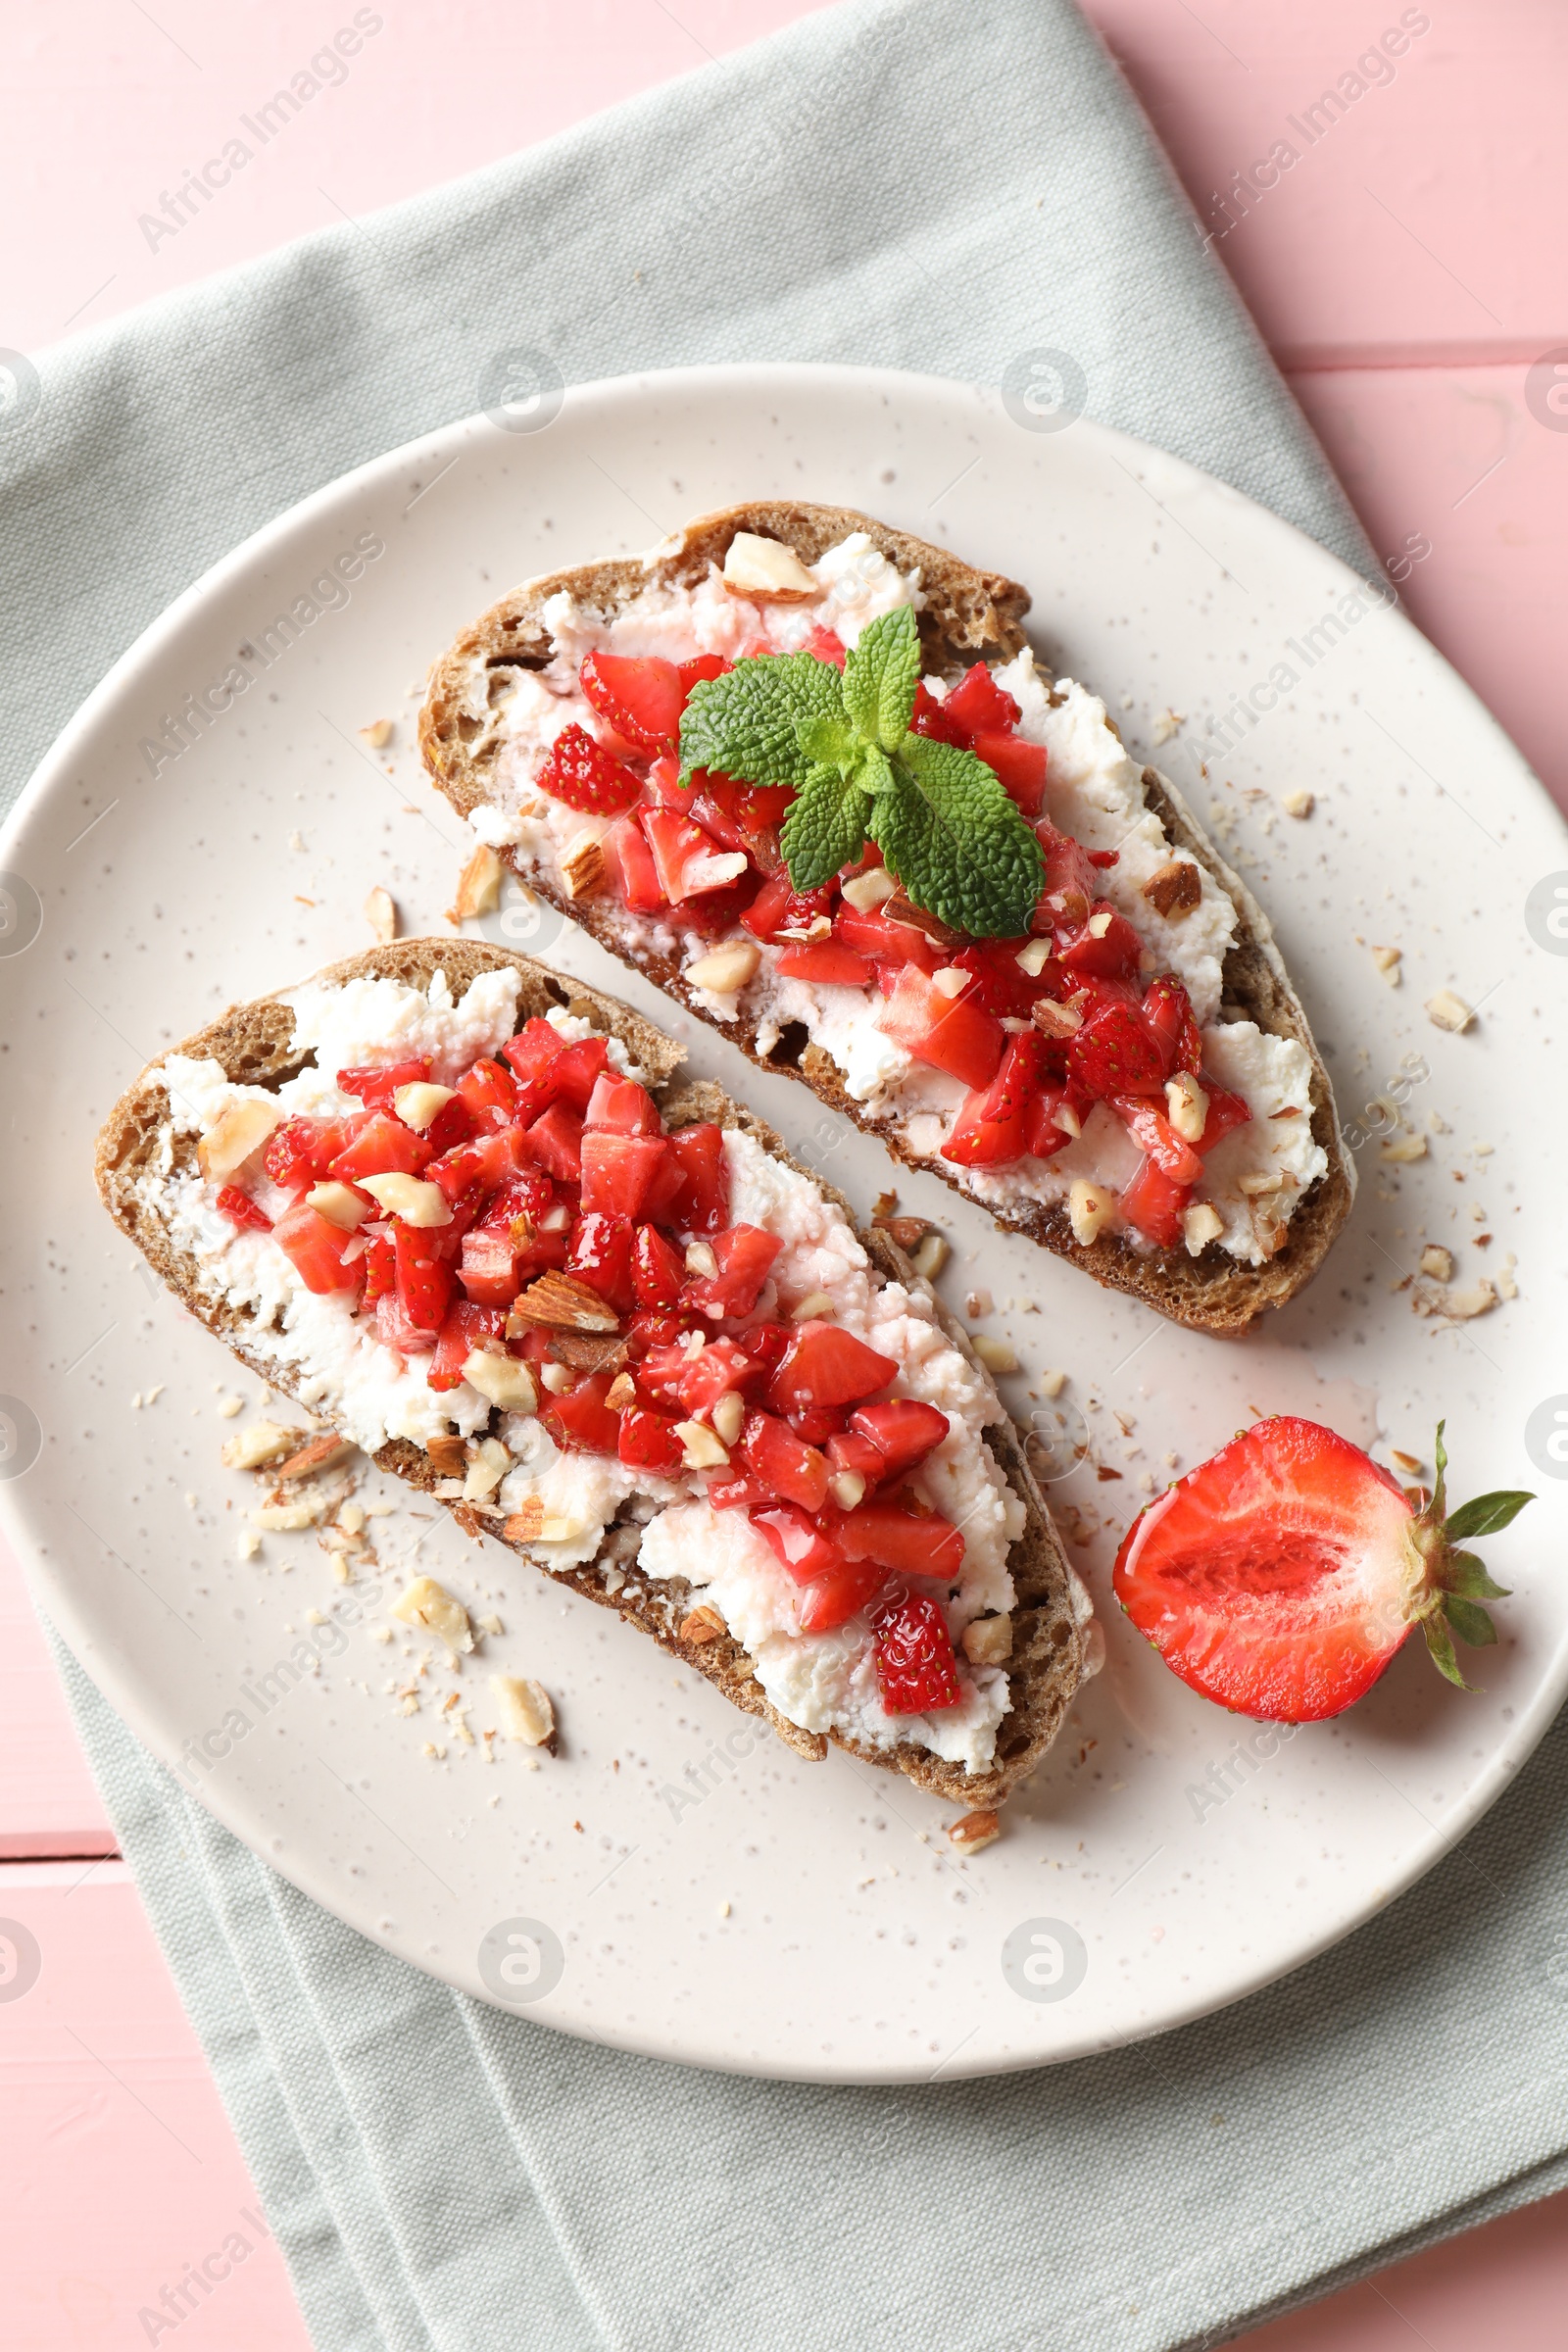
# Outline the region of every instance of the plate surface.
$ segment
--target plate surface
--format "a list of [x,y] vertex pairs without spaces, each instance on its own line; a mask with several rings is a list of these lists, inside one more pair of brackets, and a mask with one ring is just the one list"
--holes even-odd
[[[1,1256],[0,1500],[43,1604],[121,1714],[240,1838],[327,1908],[416,1966],[571,2034],[697,2064],[817,2080],[903,2081],[1030,2067],[1149,2034],[1237,1998],[1341,1937],[1418,1877],[1504,1788],[1558,1708],[1568,1675],[1560,1367],[1564,1092],[1548,1053],[1565,978],[1568,845],[1561,821],[1501,732],[1427,642],[1323,550],[1230,489],[1131,439],[946,382],[864,370],[699,369],[600,384],[452,426],[353,474],[284,515],[205,577],[128,652],[60,741],[1,841],[0,1011],[14,1141]],[[960,1862],[943,1834],[953,1810],[840,1754],[807,1766],[631,1631],[488,1545],[400,1512],[377,1523],[382,1569],[341,1586],[313,1535],[269,1537],[259,1563],[235,1553],[250,1482],[220,1468],[220,1389],[255,1400],[256,1384],[162,1292],[95,1201],[93,1135],[138,1068],[231,1002],[278,988],[367,944],[366,892],[384,881],[412,932],[438,931],[469,843],[421,779],[412,724],[424,668],[464,621],[529,573],[649,544],[698,511],[775,492],[860,507],[1028,583],[1037,650],[1104,693],[1130,743],[1176,776],[1269,908],[1361,1145],[1359,1204],[1317,1285],[1242,1344],[1190,1336],[1009,1236],[926,1177],[900,1188],[953,1235],[948,1299],[985,1288],[1026,1369],[1004,1391],[1063,1472],[1050,1490],[1106,1626],[1109,1659],[990,1851]],[[1409,1644],[1369,1699],[1340,1723],[1279,1736],[1219,1712],[1179,1687],[1118,1617],[1107,1585],[1117,1536],[1151,1488],[1263,1410],[1297,1410],[1424,1458],[1446,1412],[1459,1494],[1527,1484],[1543,1497],[1487,1556],[1513,1593],[1472,1697],[1451,1691]],[[564,1752],[531,1773],[517,1750],[489,1767],[436,1720],[452,1679],[432,1666],[411,1716],[398,1695],[419,1661],[372,1638],[419,1539],[418,1562],[504,1625],[463,1678],[481,1725],[486,1670],[530,1672],[558,1694]],[[792,1081],[760,1073],[576,935],[513,900],[484,927],[638,1002],[868,1209],[890,1163]],[[1520,1295],[1459,1323],[1411,1311],[1423,1241],[1453,1248],[1461,1289],[1486,1275]],[[237,664],[248,686],[161,760],[154,739]],[[1462,1037],[1432,1026],[1422,1003],[1447,985],[1480,1010]],[[1389,1164],[1377,1139],[1400,1116],[1428,1150]],[[1207,716],[1229,712],[1231,738],[1198,767]],[[1402,986],[1385,984],[1371,947],[1402,947]],[[359,543],[362,569],[347,587],[323,567]],[[357,730],[387,715],[397,735],[373,756]],[[1054,1408],[1034,1393],[1047,1369],[1071,1375]]]

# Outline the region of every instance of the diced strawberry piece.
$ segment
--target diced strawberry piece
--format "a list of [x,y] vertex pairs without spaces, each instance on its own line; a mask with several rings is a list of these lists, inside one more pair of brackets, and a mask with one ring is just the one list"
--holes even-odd
[[1166,1074],[1163,1052],[1134,1007],[1111,1000],[1091,1012],[1071,1040],[1068,1053],[1069,1069],[1080,1086],[1095,1100],[1116,1095],[1162,1096]]
[[603,838],[602,845],[609,883],[629,908],[635,911],[654,911],[666,904],[646,836],[633,816],[619,817]]
[[424,1056],[388,1065],[354,1066],[338,1071],[335,1081],[341,1091],[355,1096],[368,1108],[391,1113],[395,1091],[404,1085],[429,1081],[432,1057]]
[[833,1471],[858,1475],[864,1480],[868,1489],[878,1486],[891,1475],[886,1457],[873,1440],[852,1430],[826,1436],[825,1449]]
[[219,1191],[217,1200],[218,1209],[240,1230],[272,1231],[272,1222],[253,1200],[240,1188],[225,1184]]
[[924,973],[935,972],[947,958],[916,926],[891,918],[876,910],[862,911],[843,903],[834,917],[834,938],[874,964],[885,990],[895,983],[899,972],[907,964]]
[[451,1267],[437,1255],[432,1246],[432,1232],[396,1223],[394,1229],[398,1301],[409,1322],[417,1330],[439,1332],[451,1300],[453,1278]]
[[1201,1081],[1208,1099],[1208,1107],[1203,1130],[1197,1149],[1204,1156],[1231,1131],[1248,1123],[1251,1115],[1249,1105],[1242,1097],[1211,1084],[1206,1079]]
[[621,1314],[630,1313],[636,1304],[632,1274],[633,1226],[624,1216],[589,1210],[579,1216],[572,1227],[565,1269],[586,1283]]
[[1031,823],[1040,816],[1044,806],[1047,782],[1048,755],[1045,748],[1007,734],[982,730],[974,735],[970,749],[998,775],[1009,797]]
[[620,1416],[607,1407],[604,1400],[612,1385],[612,1375],[605,1372],[584,1375],[569,1391],[558,1396],[547,1394],[539,1415],[555,1442],[566,1449],[617,1455],[620,1438]]
[[503,1063],[491,1058],[481,1058],[474,1063],[459,1082],[458,1093],[466,1104],[475,1128],[484,1131],[500,1128],[512,1123],[517,1101],[517,1085],[512,1073]]
[[775,937],[794,889],[785,871],[766,879],[741,919],[742,925],[760,941],[772,941]]
[[598,1211],[634,1219],[642,1212],[651,1185],[665,1157],[666,1146],[662,1136],[620,1134],[585,1128],[579,1143],[583,1211]]
[[935,1599],[922,1595],[904,1595],[886,1609],[874,1613],[874,1664],[883,1706],[890,1715],[916,1714],[942,1710],[961,1703],[955,1649],[945,1615]]
[[750,854],[750,837],[730,802],[730,796],[721,797],[711,790],[693,791],[689,806],[689,812],[694,822],[725,850]]
[[345,1266],[344,1253],[355,1236],[322,1217],[301,1199],[277,1219],[272,1229],[274,1240],[292,1261],[307,1289],[315,1295],[357,1289],[362,1278],[361,1251]]
[[998,682],[984,662],[975,662],[940,704],[947,740],[968,745],[981,732],[1010,735],[1021,717],[1020,706]]
[[936,1406],[916,1399],[896,1399],[881,1404],[861,1405],[851,1415],[850,1430],[853,1439],[871,1443],[883,1458],[880,1479],[907,1474],[948,1437],[950,1424],[948,1415]]
[[581,1121],[566,1104],[558,1102],[526,1130],[526,1147],[533,1161],[553,1175],[575,1183],[581,1178]]
[[424,1329],[415,1324],[407,1314],[395,1289],[378,1298],[375,1306],[375,1333],[378,1341],[405,1356],[432,1351],[438,1340],[435,1329]]
[[644,808],[639,817],[651,850],[660,885],[672,906],[718,888],[735,878],[732,866],[715,872],[713,860],[733,854],[720,852],[712,837],[676,809],[663,808]]
[[541,791],[583,814],[613,815],[628,808],[641,797],[641,779],[578,724],[572,721],[557,736],[536,779]]
[[1111,1104],[1135,1142],[1163,1174],[1179,1185],[1190,1187],[1198,1182],[1203,1170],[1200,1155],[1179,1136],[1164,1113],[1149,1099],[1114,1097]]
[[635,1081],[621,1078],[607,1067],[597,1078],[587,1103],[584,1119],[584,1128],[625,1136],[662,1136],[662,1122],[658,1106],[647,1090]]
[[1058,1123],[1056,1113],[1065,1106],[1075,1114],[1080,1128],[1093,1102],[1077,1086],[1044,1078],[1026,1106],[1024,1117],[1025,1150],[1033,1156],[1048,1158],[1066,1147],[1074,1138],[1070,1130]]
[[706,1491],[706,1499],[714,1510],[746,1509],[766,1509],[776,1500],[760,1482],[748,1476],[727,1473],[710,1478]]
[[523,1087],[532,1087],[543,1078],[565,1050],[565,1042],[553,1024],[541,1016],[533,1016],[500,1051]]
[[758,1530],[792,1576],[798,1583],[808,1584],[828,1575],[844,1561],[835,1544],[811,1523],[804,1512],[788,1503],[776,1503],[749,1512],[750,1523]]
[[890,1500],[865,1501],[847,1514],[835,1529],[835,1538],[847,1558],[874,1560],[889,1572],[956,1581],[961,1571],[965,1545],[961,1532],[940,1514],[921,1516]]
[[742,1428],[739,1450],[748,1471],[775,1495],[812,1514],[820,1509],[827,1498],[830,1470],[824,1453],[798,1438],[783,1421],[765,1411],[749,1411]]
[[761,1386],[762,1370],[734,1341],[721,1337],[709,1343],[695,1355],[689,1355],[681,1343],[650,1348],[638,1370],[638,1383],[652,1395],[679,1404],[688,1414],[710,1409],[724,1393],[752,1393]]
[[1197,1073],[1201,1063],[1201,1041],[1186,989],[1169,974],[1154,979],[1144,994],[1141,1010],[1144,1020],[1160,1045],[1165,1055],[1167,1076],[1179,1070]]
[[973,1089],[986,1087],[998,1071],[1007,1037],[1000,1021],[964,997],[949,998],[910,963],[901,972],[898,984],[877,1014],[877,1024],[917,1060],[946,1071]]
[[[466,1143],[432,1162],[422,1172],[427,1180],[436,1184],[452,1204],[477,1186],[483,1196],[511,1182],[516,1169],[525,1162],[528,1150],[525,1130],[509,1126]],[[535,1176],[535,1181],[547,1184],[548,1180]]]
[[632,1254],[632,1277],[637,1305],[643,1309],[668,1309],[677,1303],[687,1276],[683,1258],[653,1224],[643,1223],[637,1226]]
[[351,1143],[330,1164],[329,1174],[336,1179],[357,1184],[367,1177],[395,1172],[421,1173],[434,1156],[429,1142],[392,1115],[378,1111],[373,1114]]
[[487,1342],[504,1343],[506,1318],[505,1305],[479,1304],[466,1300],[455,1302],[447,1312],[425,1376],[431,1389],[445,1393],[461,1385],[467,1356]]
[[1120,1211],[1129,1223],[1161,1248],[1172,1248],[1183,1238],[1183,1211],[1192,1199],[1192,1185],[1178,1182],[1164,1172],[1152,1157],[1148,1157],[1137,1174],[1119,1196]]
[[488,1308],[506,1306],[515,1298],[520,1287],[517,1247],[506,1232],[471,1230],[462,1239],[459,1277],[468,1300]]
[[808,1445],[819,1447],[847,1428],[848,1416],[844,1407],[819,1405],[787,1415],[787,1425],[795,1435]]
[[684,703],[699,682],[715,679],[728,673],[733,665],[727,658],[714,652],[696,656],[676,665]]
[[[641,1363],[649,1354],[678,1347],[679,1342],[701,1326],[684,1314],[646,1309],[633,1314],[626,1326],[626,1343],[633,1361],[639,1363],[639,1378],[641,1374]],[[675,1393],[672,1389],[669,1393],[673,1399]]]
[[864,988],[869,986],[874,975],[872,965],[839,940],[823,939],[788,948],[778,960],[779,975],[813,984]]
[[966,994],[970,1001],[999,1016],[1028,1017],[1034,1003],[1041,997],[1055,994],[1062,983],[1059,968],[1049,963],[1038,976],[1025,971],[1016,958],[1027,944],[1023,939],[975,941],[956,949],[949,958],[950,964],[970,973],[972,984]]
[[589,704],[625,741],[649,756],[668,755],[674,750],[686,690],[678,666],[659,657],[622,657],[595,650],[581,662],[578,681]]
[[340,1119],[292,1118],[279,1125],[268,1142],[263,1162],[270,1180],[283,1189],[296,1190],[324,1178],[332,1160],[345,1150],[371,1115],[362,1110]]
[[772,1322],[753,1325],[735,1336],[735,1344],[764,1372],[771,1374],[787,1350],[792,1335],[788,1327]]
[[609,1067],[609,1046],[604,1036],[592,1035],[565,1046],[550,1067],[549,1080],[554,1087],[556,1098],[569,1105],[579,1115],[585,1113],[599,1078]]
[[826,1633],[843,1625],[866,1606],[886,1581],[886,1573],[876,1561],[850,1561],[839,1558],[826,1573],[811,1580],[798,1607],[801,1631],[808,1634]]
[[785,1414],[802,1411],[813,1406],[858,1403],[889,1384],[900,1368],[896,1360],[870,1348],[856,1336],[831,1323],[811,1319],[799,1327],[769,1385],[766,1400],[771,1410]]
[[433,1154],[443,1155],[468,1140],[474,1132],[474,1121],[467,1102],[460,1092],[456,1092],[421,1132],[423,1142]]
[[365,1286],[362,1303],[369,1307],[395,1289],[396,1271],[395,1247],[390,1236],[373,1234],[368,1237],[363,1262],[365,1270]]
[[670,1157],[680,1167],[682,1182],[666,1212],[666,1221],[699,1236],[711,1237],[729,1225],[729,1178],[721,1129],[708,1122],[682,1128],[668,1138]]
[[752,1312],[783,1245],[776,1237],[755,1226],[740,1223],[715,1235],[710,1245],[718,1263],[717,1274],[693,1280],[686,1294],[690,1304],[710,1320],[743,1316]]
[[[1070,937],[1058,931],[1055,942],[1055,957],[1064,970],[1076,978],[1092,977],[1132,979],[1139,971],[1143,945],[1137,932],[1121,914],[1102,903],[1092,909],[1090,922]],[[1090,925],[1108,916],[1104,930],[1097,932]]]
[[842,670],[847,662],[847,651],[839,634],[819,623],[813,623],[808,633],[805,650],[818,660],[829,662]]
[[1045,858],[1046,871],[1044,887],[1030,929],[1038,936],[1074,934],[1086,923],[1098,891],[1097,874],[1089,854],[1074,838],[1060,832],[1044,818],[1034,827]]
[[1000,1070],[988,1087],[971,1092],[960,1108],[955,1125],[940,1155],[958,1165],[997,1166],[1021,1158],[1027,1147],[1026,1116],[1031,1103],[1047,1076],[1050,1049],[1037,1031],[1010,1037]]
[[506,1176],[487,1201],[478,1223],[481,1230],[509,1232],[514,1240],[526,1238],[513,1232],[514,1220],[526,1219],[533,1228],[555,1201],[555,1189],[551,1180],[542,1170],[529,1166]]
[[631,1406],[620,1414],[616,1450],[623,1465],[666,1477],[680,1476],[684,1460],[682,1442],[675,1435],[675,1418],[641,1406]]

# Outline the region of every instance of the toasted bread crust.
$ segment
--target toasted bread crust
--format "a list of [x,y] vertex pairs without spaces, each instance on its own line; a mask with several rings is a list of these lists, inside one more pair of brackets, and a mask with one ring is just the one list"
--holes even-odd
[[[741,1710],[766,1719],[783,1741],[801,1755],[820,1760],[830,1740],[866,1763],[895,1770],[942,1798],[971,1806],[996,1806],[1028,1775],[1055,1736],[1083,1671],[1084,1634],[1072,1578],[1015,1430],[1000,1404],[988,1442],[1027,1511],[1027,1526],[1009,1560],[1017,1594],[1010,1678],[1012,1705],[1000,1728],[995,1767],[974,1775],[907,1741],[887,1753],[847,1739],[805,1732],[774,1709],[754,1678],[750,1656],[727,1633],[706,1643],[682,1642],[677,1629],[703,1594],[681,1580],[639,1585],[635,1571],[640,1530],[629,1521],[613,1524],[594,1561],[556,1575],[519,1544],[509,1544],[546,1574],[621,1616],[701,1672]],[[670,1128],[705,1120],[743,1127],[776,1156],[797,1167],[774,1133],[713,1084],[671,1086],[684,1053],[652,1024],[618,1002],[520,955],[466,939],[407,941],[367,951],[316,976],[337,986],[360,976],[395,978],[423,988],[440,968],[459,1000],[476,973],[508,966],[520,973],[519,1019],[566,1004],[606,1034],[618,1036],[647,1072]],[[151,1167],[170,1103],[155,1064],[116,1103],[99,1138],[94,1171],[105,1206],[175,1295],[264,1382],[292,1395],[279,1367],[249,1345],[256,1317],[203,1294],[196,1260],[173,1245],[157,1211],[136,1197],[137,1181]],[[271,996],[231,1009],[172,1052],[220,1061],[233,1081],[275,1089],[297,1073],[306,1058],[291,1053],[292,1016],[286,999]],[[470,1537],[506,1542],[496,1526],[460,1501],[433,1495],[438,1474],[422,1449],[397,1439],[375,1453],[376,1464],[446,1506]],[[924,1293],[926,1289],[890,1236],[878,1229],[859,1236],[883,1276]],[[195,1164],[193,1139],[175,1138],[175,1168]],[[970,1355],[964,1333],[938,1304],[946,1335]],[[842,1195],[820,1187],[850,1213]]]
[[[490,797],[491,772],[504,736],[497,715],[514,669],[547,662],[552,643],[542,616],[546,598],[562,590],[604,612],[650,584],[691,585],[723,557],[738,530],[779,538],[809,564],[853,530],[864,530],[883,555],[906,569],[919,564],[927,602],[919,622],[926,672],[954,678],[973,661],[1004,662],[1023,648],[1024,588],[850,510],[763,500],[702,517],[646,561],[619,559],[546,575],[519,587],[465,631],[433,670],[419,721],[420,748],[432,781],[464,817]],[[1181,1249],[1145,1254],[1122,1234],[1106,1234],[1087,1249],[1075,1241],[1063,1205],[1030,1203],[989,1208],[998,1221],[1188,1327],[1219,1335],[1242,1332],[1263,1310],[1284,1304],[1311,1279],[1343,1225],[1353,1198],[1354,1171],[1342,1143],[1328,1075],[1260,906],[1215,851],[1169,779],[1146,767],[1145,790],[1172,841],[1198,858],[1238,907],[1238,932],[1221,979],[1230,1013],[1302,1045],[1311,1060],[1312,1130],[1328,1160],[1327,1173],[1297,1202],[1283,1247],[1259,1268],[1244,1265],[1214,1243],[1196,1260]],[[939,1176],[964,1198],[973,1200],[960,1171],[939,1159],[913,1159],[893,1132],[850,1097],[832,1057],[811,1044],[767,1057],[759,1053],[757,1025],[744,1014],[720,1023],[685,982],[678,959],[633,938],[601,901],[574,900],[502,851],[527,887],[735,1044],[759,1066],[795,1075],[902,1161]],[[490,674],[484,709],[475,709],[474,670],[480,663]]]

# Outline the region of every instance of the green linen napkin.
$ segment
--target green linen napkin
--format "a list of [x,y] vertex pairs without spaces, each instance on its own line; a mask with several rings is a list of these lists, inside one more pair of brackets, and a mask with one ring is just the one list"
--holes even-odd
[[[459,1997],[340,1926],[236,1842],[145,1754],[63,1650],[62,1672],[126,1855],[219,2081],[320,2352],[486,2352],[514,2344],[634,2352],[904,2352],[911,2338],[968,2352],[1130,2352],[1204,2342],[1568,2179],[1560,1925],[1568,1871],[1568,1736],[1558,1733],[1464,1847],[1351,1941],[1264,1994],[1157,2041],[1036,2075],[901,2090],[831,2089],[701,2074],[598,2049]],[[1355,564],[1369,561],[1351,515],[1112,67],[1067,0],[881,0],[833,11],[449,190],[318,236],[10,370],[17,396],[0,413],[0,473],[14,591],[0,619],[8,796],[113,657],[207,565],[276,512],[362,460],[485,404],[498,349],[544,349],[568,380],[705,360],[849,360],[1004,383],[1010,364],[1043,346],[1072,355],[1089,414],[1172,449],[1270,505]]]

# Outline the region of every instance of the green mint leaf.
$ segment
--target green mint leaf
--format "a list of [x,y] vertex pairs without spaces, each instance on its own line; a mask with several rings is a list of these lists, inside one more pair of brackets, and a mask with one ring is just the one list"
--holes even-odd
[[1474,1688],[1467,1683],[1458,1664],[1449,1633],[1441,1613],[1434,1613],[1422,1619],[1422,1631],[1432,1659],[1446,1679],[1459,1689],[1468,1690]]
[[880,747],[874,745],[863,748],[854,778],[864,792],[876,796],[892,788],[895,778],[893,766],[886,754]]
[[871,802],[858,786],[828,767],[815,767],[786,815],[780,839],[791,881],[798,891],[815,889],[861,856]]
[[1509,1591],[1494,1582],[1475,1554],[1462,1551],[1448,1556],[1440,1569],[1437,1580],[1445,1592],[1472,1601],[1509,1596]]
[[905,605],[877,617],[863,630],[856,648],[847,657],[842,685],[844,708],[862,740],[893,753],[908,731],[920,670],[920,650],[913,607]]
[[834,665],[803,653],[744,659],[724,677],[698,682],[686,706],[680,727],[680,781],[688,783],[695,768],[710,768],[746,783],[804,785],[814,763],[800,746],[796,723],[820,716],[844,718],[840,676]]
[[1495,1644],[1497,1641],[1496,1631],[1488,1612],[1468,1599],[1450,1595],[1445,1602],[1445,1615],[1453,1633],[1471,1648]]
[[1448,1541],[1458,1543],[1491,1535],[1507,1527],[1528,1502],[1536,1498],[1532,1493],[1524,1491],[1499,1491],[1471,1500],[1460,1506],[1446,1521],[1444,1532]]
[[845,777],[853,770],[861,747],[852,726],[842,714],[819,713],[794,722],[797,740],[811,765],[831,768]]
[[1026,933],[1044,882],[1044,860],[1039,842],[993,771],[970,751],[907,734],[893,762],[894,784],[877,797],[869,824],[885,858],[911,901],[971,937],[1020,937]]

